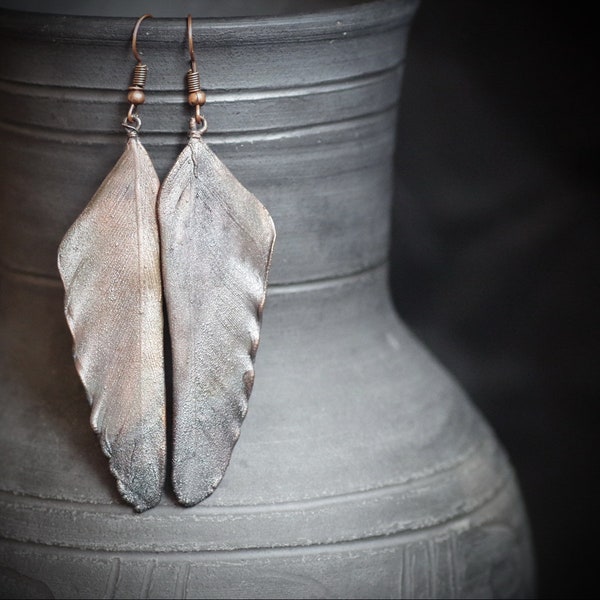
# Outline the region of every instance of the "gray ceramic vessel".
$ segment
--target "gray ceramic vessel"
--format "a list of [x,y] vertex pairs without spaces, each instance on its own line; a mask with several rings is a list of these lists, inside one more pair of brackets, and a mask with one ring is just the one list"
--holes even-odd
[[[353,597],[522,597],[532,594],[532,559],[526,519],[511,468],[493,435],[458,386],[399,321],[389,300],[386,274],[395,124],[407,34],[416,3],[410,0],[363,3],[314,13],[255,18],[195,19],[196,52],[208,101],[205,111],[210,127],[206,140],[239,179],[268,207],[278,231],[250,409],[224,481],[213,495],[195,508],[178,507],[168,491],[161,505],[139,516],[121,501],[89,422],[89,409],[71,359],[71,339],[63,314],[63,292],[56,269],[57,244],[122,152],[125,137],[119,125],[128,107],[125,97],[133,63],[128,43],[134,19],[0,12],[0,394],[0,588],[4,596],[80,598]],[[183,18],[145,20],[138,43],[149,69],[142,138],[162,178],[185,143],[189,111],[183,82],[188,63]]]

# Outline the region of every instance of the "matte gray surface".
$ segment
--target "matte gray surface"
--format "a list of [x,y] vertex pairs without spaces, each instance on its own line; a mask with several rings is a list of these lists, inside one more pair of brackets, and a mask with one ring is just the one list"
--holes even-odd
[[[236,21],[194,19],[195,44],[201,80],[208,97],[205,113],[211,128],[205,139],[240,181],[265,204],[287,242],[280,248],[270,276],[271,283],[294,282],[348,274],[380,263],[386,259],[389,203],[396,111],[403,54],[413,3],[372,3],[341,13]],[[0,249],[3,264],[20,271],[55,276],[56,242],[81,211],[83,199],[91,197],[122,151],[120,123],[128,106],[125,98],[133,64],[130,48],[131,20],[47,16],[35,19],[30,15],[7,17],[0,18],[0,50],[4,58],[0,67],[0,110],[4,115],[3,136],[12,151],[1,158],[1,168],[12,173],[11,184],[3,190],[6,200],[0,209]],[[149,69],[142,115],[144,142],[162,179],[186,142],[189,108],[183,82],[189,60],[185,39],[185,20],[148,19],[140,32],[139,48]],[[48,199],[41,224],[36,196]],[[27,167],[28,160],[39,166],[39,177],[32,178]],[[90,173],[83,181],[80,172]]]
[[[2,50],[10,57],[0,68],[3,138],[11,150],[0,157],[3,176],[0,309],[2,394],[0,554],[4,580],[34,594],[48,588],[56,597],[467,597],[522,597],[532,594],[533,570],[527,523],[510,466],[491,432],[454,382],[398,320],[388,300],[385,269],[396,102],[402,60],[412,2],[376,2],[342,12],[289,18],[198,24],[199,66],[208,94],[209,143],[236,176],[267,206],[279,228],[256,369],[256,383],[246,421],[225,477],[213,495],[192,509],[180,508],[170,496],[150,512],[137,516],[120,501],[92,432],[87,428],[87,406],[71,361],[69,336],[61,312],[62,292],[50,263],[57,242],[118,153],[117,125],[124,112],[130,22],[66,19],[34,24],[3,16]],[[154,21],[142,51],[150,69],[144,115],[145,143],[162,177],[184,144],[183,76],[185,69],[184,23]],[[32,109],[44,95],[57,118],[37,126],[35,111],[20,111],[15,96]],[[48,177],[44,188],[21,166],[25,157]],[[104,99],[107,111],[95,113],[79,98]],[[212,91],[226,101],[212,119],[209,111]],[[87,121],[97,129],[90,135],[67,123]],[[23,46],[38,59],[31,64],[21,56]],[[153,85],[160,99],[151,118]],[[272,128],[260,108],[272,110]]]
[[220,0],[217,4],[211,0],[168,0],[129,0],[125,2],[118,0],[55,0],[51,2],[47,0],[0,0],[0,7],[15,10],[54,14],[136,18],[145,12],[150,12],[156,17],[179,17],[191,12],[196,17],[268,16],[310,12],[336,8],[344,8],[361,2],[361,0],[279,0],[275,2],[271,0]]

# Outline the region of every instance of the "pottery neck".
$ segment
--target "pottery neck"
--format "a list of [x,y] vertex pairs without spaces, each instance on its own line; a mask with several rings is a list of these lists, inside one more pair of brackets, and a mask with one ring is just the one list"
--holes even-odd
[[[413,1],[367,3],[311,15],[242,20],[195,20],[196,51],[202,84],[208,98],[204,113],[210,126],[205,139],[240,181],[262,201],[273,216],[278,235],[270,279],[272,286],[352,275],[382,265],[387,254],[396,110],[408,27],[416,5]],[[122,151],[125,138],[119,127],[127,108],[126,94],[134,62],[130,46],[132,19],[49,16],[4,12],[1,27],[2,52],[0,105],[4,142],[12,149],[1,158],[2,184],[0,262],[5,270],[56,279],[56,248],[65,231],[85,206]],[[185,144],[190,111],[183,82],[188,65],[184,20],[147,19],[138,43],[149,69],[145,104],[138,109],[142,123],[140,137],[163,178]]]

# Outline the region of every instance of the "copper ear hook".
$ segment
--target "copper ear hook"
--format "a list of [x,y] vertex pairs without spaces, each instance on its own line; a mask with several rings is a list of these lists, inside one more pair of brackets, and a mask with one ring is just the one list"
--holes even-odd
[[137,49],[137,38],[139,29],[142,22],[147,18],[152,18],[152,14],[145,14],[138,19],[134,27],[132,34],[132,52],[137,62],[134,71],[132,83],[129,87],[128,99],[131,104],[127,116],[127,122],[132,123],[136,122],[136,130],[139,129],[139,118],[134,112],[139,104],[143,104],[145,100],[145,95],[143,90],[145,85],[147,74],[147,66],[143,64],[142,59]]
[[143,21],[147,18],[152,18],[152,14],[145,14],[138,19],[134,27],[132,34],[132,51],[135,58],[140,65],[142,63],[142,59],[140,55],[137,50],[137,37],[140,26]]
[[197,71],[197,66],[194,49],[193,35],[192,22],[192,15],[188,13],[187,20],[187,26],[188,46],[191,62],[191,71]]
[[190,105],[195,106],[195,123],[201,126],[199,133],[206,131],[207,125],[206,119],[201,115],[201,107],[206,103],[206,93],[201,89],[200,82],[200,77],[198,72],[194,48],[192,22],[192,16],[188,13],[187,20],[187,28],[188,46],[190,57],[191,67],[187,74],[188,96],[188,101]]

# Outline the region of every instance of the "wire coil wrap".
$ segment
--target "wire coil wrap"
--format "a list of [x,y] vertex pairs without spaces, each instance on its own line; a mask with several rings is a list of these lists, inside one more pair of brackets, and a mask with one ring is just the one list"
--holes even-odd
[[200,80],[200,76],[198,71],[193,71],[191,70],[187,72],[187,79],[188,93],[195,93],[201,91]]
[[138,89],[144,89],[147,77],[148,69],[147,65],[143,64],[136,64],[134,71],[131,85],[129,89],[135,88]]

